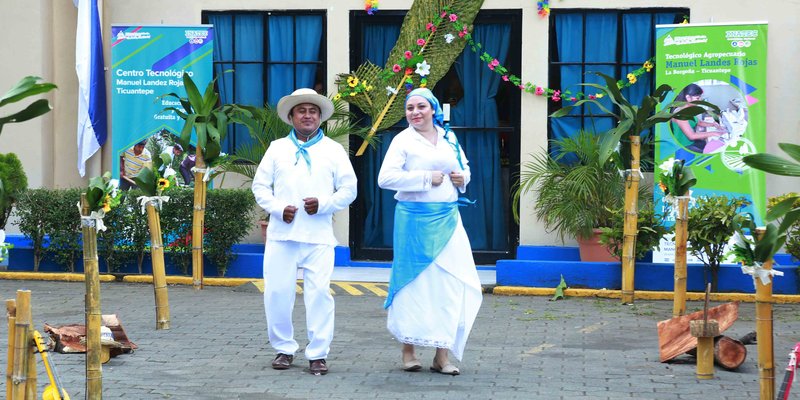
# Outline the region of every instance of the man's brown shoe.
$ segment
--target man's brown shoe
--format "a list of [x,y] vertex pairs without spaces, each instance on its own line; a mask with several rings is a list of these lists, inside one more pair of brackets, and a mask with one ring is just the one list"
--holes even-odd
[[288,369],[291,365],[293,361],[293,355],[289,355],[281,353],[278,353],[276,357],[272,363],[272,368],[276,370],[284,370]]
[[318,375],[324,375],[328,373],[328,368],[326,364],[326,359],[319,359],[317,360],[310,360],[310,365],[309,370],[311,374]]

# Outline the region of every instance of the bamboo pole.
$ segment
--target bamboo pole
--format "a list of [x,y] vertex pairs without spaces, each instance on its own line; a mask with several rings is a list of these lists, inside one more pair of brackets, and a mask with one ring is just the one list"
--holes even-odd
[[8,336],[7,355],[6,384],[6,399],[12,399],[12,379],[14,363],[15,343],[16,311],[16,299],[6,299],[7,317]]
[[[86,350],[86,399],[93,400],[102,399],[101,335],[100,289],[97,251],[96,228],[94,220],[82,219],[82,226],[84,264],[86,291],[85,300]],[[86,193],[81,193],[81,216],[88,216],[90,212],[90,207],[86,199]]]
[[28,333],[28,355],[27,353],[28,361],[27,380],[25,398],[27,400],[37,400],[37,378],[36,355],[37,353],[35,344],[33,344],[33,328],[29,328]]
[[[772,279],[767,285],[762,284],[761,280],[753,278],[756,284],[756,292],[755,299],[757,350],[760,385],[760,400],[771,400],[775,398],[775,385],[774,352],[773,340]],[[770,271],[772,268],[773,261],[771,259],[762,264],[761,268]],[[765,230],[764,228],[757,228],[755,235],[759,238],[763,237]]]
[[621,300],[623,304],[634,304],[634,278],[635,256],[635,248],[637,232],[638,206],[638,193],[640,177],[639,175],[640,137],[637,135],[630,136],[631,144],[631,168],[628,172],[625,185],[625,204],[624,227],[623,249],[622,256],[622,287]]
[[31,318],[31,308],[30,304],[31,292],[28,290],[17,290],[16,295],[16,314],[14,334],[14,356],[12,372],[12,383],[11,400],[24,400],[26,392],[28,366],[27,364],[29,360],[28,353],[29,349],[28,334],[30,328]]
[[688,210],[689,196],[681,196],[677,198],[677,211],[675,227],[675,246],[674,283],[674,294],[673,317],[684,316],[686,309],[687,267]]
[[[203,172],[195,172],[194,185],[194,203],[192,233],[192,267],[193,289],[199,290],[203,288],[203,233],[205,206],[206,188],[207,184],[203,179]],[[196,169],[202,169],[206,167],[205,163],[202,157],[202,149],[198,146],[196,150]]]
[[153,201],[147,203],[146,207],[151,240],[151,254],[153,277],[154,293],[155,297],[156,329],[158,330],[170,328],[170,321],[168,297],[165,272],[164,253],[159,213]]

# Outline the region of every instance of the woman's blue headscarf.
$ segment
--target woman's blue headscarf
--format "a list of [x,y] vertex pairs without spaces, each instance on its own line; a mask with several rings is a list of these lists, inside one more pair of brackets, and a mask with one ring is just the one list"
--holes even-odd
[[444,115],[439,101],[429,89],[425,88],[417,88],[408,93],[405,105],[407,105],[408,99],[413,96],[419,96],[425,98],[430,103],[433,110],[433,121],[434,125],[441,127],[447,131],[447,128],[445,128],[444,119]]

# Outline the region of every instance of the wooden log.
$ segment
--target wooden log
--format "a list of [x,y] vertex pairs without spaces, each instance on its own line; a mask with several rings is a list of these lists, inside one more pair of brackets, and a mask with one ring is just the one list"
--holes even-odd
[[714,351],[714,359],[717,364],[727,370],[734,370],[743,364],[747,356],[747,350],[745,346],[741,341],[722,335],[715,338]]
[[[691,336],[690,332],[689,321],[703,319],[703,312],[699,311],[690,314],[678,317],[674,317],[668,320],[660,321],[657,326],[659,341],[660,362],[665,362],[685,353],[689,350],[697,347],[697,339]],[[719,329],[720,333],[729,328],[738,317],[738,302],[731,302],[708,309],[708,318],[717,320],[719,323]]]
[[639,172],[640,144],[640,137],[637,135],[630,136],[631,144],[631,167],[627,176],[625,186],[625,207],[623,241],[622,256],[621,255],[622,267],[622,279],[621,302],[624,304],[634,304],[634,282],[635,250],[637,233],[638,207],[638,192],[640,179]]

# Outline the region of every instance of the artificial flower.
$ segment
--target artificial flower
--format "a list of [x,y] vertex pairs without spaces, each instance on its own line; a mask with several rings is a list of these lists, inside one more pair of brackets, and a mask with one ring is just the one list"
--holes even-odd
[[414,71],[411,67],[405,69],[405,75],[411,75]]
[[358,78],[351,76],[347,79],[348,86],[353,87],[355,87],[358,83],[359,82]]
[[589,95],[588,98],[592,100],[594,100],[598,97],[594,95]]
[[437,31],[436,30],[436,26],[432,23],[428,22],[426,26],[426,30],[433,32]]
[[348,94],[350,95],[349,96],[353,97],[356,96],[357,93],[356,92],[352,92]]
[[443,11],[440,15],[441,18],[445,18],[447,16],[447,12],[445,11]]
[[645,72],[650,72],[654,65],[651,61],[647,60],[643,65],[643,68],[647,71]]
[[535,92],[536,95],[540,95],[540,96],[544,93],[544,89],[541,87],[536,87]]
[[373,86],[371,85],[367,85],[366,87],[365,85],[365,90],[367,91],[371,91],[373,88]]
[[525,90],[526,87],[524,86],[526,85],[520,84],[518,86],[521,90]]
[[632,73],[628,73],[626,77],[627,77],[628,81],[632,84],[636,83],[637,79],[635,75]]
[[425,39],[419,38],[421,39],[417,39],[417,42],[416,42],[418,46],[424,46],[426,42]]
[[604,97],[604,94],[600,93],[599,92],[596,96],[596,98],[600,99],[600,98]]
[[570,97],[570,101],[573,102],[577,101],[577,98],[575,97]]
[[411,51],[406,51],[405,50],[404,55],[406,59],[410,59],[414,56],[413,55]]
[[386,86],[387,96],[392,94],[396,94],[398,93],[397,89],[390,86]]
[[505,81],[509,81],[509,79],[508,75],[502,75],[501,79],[502,78]]
[[664,173],[670,176],[672,175],[673,166],[676,161],[675,159],[671,157],[663,162],[663,163],[659,165],[659,169]]
[[339,100],[341,99],[341,95],[342,94],[338,93],[334,96],[334,100]]
[[420,83],[419,87],[421,88],[425,88],[427,87],[427,83]]
[[170,184],[170,182],[169,180],[164,178],[160,178],[158,181],[158,184],[157,184],[159,191],[169,188]]
[[454,34],[448,33],[444,35],[444,39],[447,44],[452,43],[455,38]]
[[467,27],[468,26],[464,26],[460,32],[459,31],[458,36],[463,38],[468,32]]
[[411,91],[413,88],[413,84],[411,83],[407,83],[406,82],[405,87],[407,91]]
[[395,72],[395,73],[399,72],[402,68],[399,64],[394,64],[394,66],[392,68],[393,72]]
[[417,68],[414,72],[421,76],[422,77],[424,77],[430,74],[430,70],[431,66],[424,60],[423,59],[422,63],[418,63],[416,64]]
[[456,22],[458,20],[458,16],[455,14],[450,14],[449,16],[449,20],[452,22]]

